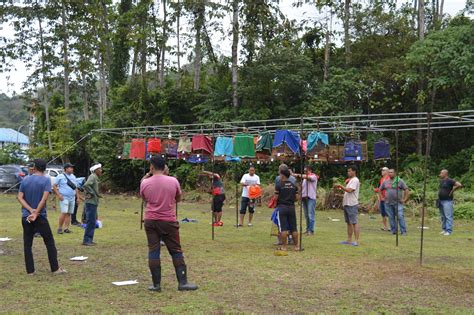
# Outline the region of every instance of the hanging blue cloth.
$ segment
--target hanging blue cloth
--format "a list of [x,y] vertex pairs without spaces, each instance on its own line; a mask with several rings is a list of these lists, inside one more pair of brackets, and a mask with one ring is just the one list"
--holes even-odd
[[215,145],[214,156],[231,156],[233,151],[233,139],[230,137],[217,137]]
[[239,157],[229,157],[229,156],[225,158],[225,162],[240,162],[241,160],[241,158]]
[[300,136],[296,133],[292,131],[288,130],[277,130],[275,134],[274,142],[273,143],[273,147],[277,147],[285,143],[290,149],[293,153],[298,154],[300,153]]
[[344,161],[361,161],[363,160],[363,156],[362,145],[360,141],[356,140],[349,140],[345,142],[344,147]]
[[190,163],[196,164],[205,163],[209,162],[209,158],[208,156],[204,156],[200,155],[199,157],[196,155],[192,155],[186,160]]
[[390,159],[390,145],[387,139],[380,139],[374,143],[374,158],[375,160],[386,159]]
[[320,132],[311,132],[308,137],[307,142],[307,152],[312,151],[318,144],[319,143],[324,145],[327,146],[329,145],[329,138],[328,134]]

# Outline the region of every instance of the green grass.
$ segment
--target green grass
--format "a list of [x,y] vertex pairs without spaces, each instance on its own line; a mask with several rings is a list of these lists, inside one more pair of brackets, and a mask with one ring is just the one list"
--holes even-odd
[[[93,312],[122,313],[224,313],[233,312],[256,313],[367,313],[474,313],[474,241],[474,227],[470,221],[455,221],[455,234],[450,237],[438,236],[440,228],[436,219],[428,220],[429,230],[425,231],[424,267],[419,266],[419,239],[418,221],[408,219],[408,237],[400,238],[400,247],[395,247],[395,238],[380,229],[380,216],[361,215],[361,246],[357,248],[337,244],[345,238],[345,225],[342,218],[342,211],[317,212],[317,235],[303,239],[304,252],[291,252],[285,257],[274,256],[274,237],[270,237],[270,209],[258,207],[254,228],[234,229],[235,214],[233,205],[225,205],[224,227],[216,229],[215,241],[211,240],[210,216],[207,204],[190,204],[180,205],[179,217],[197,218],[200,222],[181,224],[181,237],[189,272],[189,278],[201,287],[195,292],[178,292],[176,280],[169,255],[163,250],[163,268],[162,293],[147,292],[150,279],[147,263],[147,250],[145,233],[139,229],[140,200],[132,197],[107,196],[102,202],[99,211],[105,227],[96,231],[97,247],[81,247],[82,229],[74,227],[72,235],[55,235],[60,263],[69,273],[56,277],[50,273],[45,249],[41,240],[35,238],[34,249],[37,274],[32,277],[26,275],[24,266],[22,236],[19,207],[13,196],[2,195],[0,201],[0,237],[8,236],[14,239],[0,245],[5,254],[0,256],[0,308],[1,312],[62,313],[89,313]],[[139,285],[120,287],[112,286],[111,281],[138,279]],[[58,213],[50,210],[49,217],[52,228],[56,229]],[[88,262],[72,262],[67,259],[77,255],[89,256]],[[329,221],[328,217],[342,219],[337,222]]]

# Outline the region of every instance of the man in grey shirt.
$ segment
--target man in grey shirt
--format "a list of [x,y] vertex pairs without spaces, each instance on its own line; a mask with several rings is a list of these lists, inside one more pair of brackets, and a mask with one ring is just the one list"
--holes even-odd
[[394,169],[390,169],[388,173],[390,178],[382,183],[379,188],[380,195],[385,190],[385,203],[386,211],[389,217],[391,229],[392,234],[396,234],[398,229],[396,221],[396,211],[398,211],[398,220],[402,236],[407,234],[406,225],[404,217],[404,205],[408,201],[409,195],[409,190],[407,186],[403,180],[398,177]]

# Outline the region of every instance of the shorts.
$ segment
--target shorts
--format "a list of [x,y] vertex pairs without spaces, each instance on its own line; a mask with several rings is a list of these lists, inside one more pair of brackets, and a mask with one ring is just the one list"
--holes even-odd
[[226,198],[225,194],[220,194],[222,195],[217,195],[213,196],[212,209],[213,212],[222,212],[223,204]]
[[379,201],[379,207],[380,213],[382,217],[388,217],[388,215],[386,211],[385,202],[386,201]]
[[354,206],[344,206],[344,210],[345,222],[348,224],[357,224],[358,222],[358,205]]
[[242,197],[241,203],[240,214],[246,214],[246,213],[248,207],[249,213],[253,214],[255,211],[255,200],[252,200],[246,197]]
[[297,232],[297,223],[295,207],[293,206],[278,205],[279,218],[280,224],[279,228],[281,232],[287,231],[296,232]]
[[72,198],[68,197],[64,197],[63,201],[60,201],[60,209],[61,213],[66,214],[73,214],[74,212],[75,203],[75,199],[73,196]]

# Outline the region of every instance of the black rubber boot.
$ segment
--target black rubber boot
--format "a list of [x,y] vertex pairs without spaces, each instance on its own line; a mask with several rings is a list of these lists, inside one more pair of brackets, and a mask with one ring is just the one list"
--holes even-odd
[[178,282],[178,290],[181,291],[186,291],[197,290],[198,286],[192,283],[188,283],[187,278],[187,270],[186,265],[180,265],[175,267],[176,274]]
[[159,264],[158,266],[154,266],[152,269],[150,266],[150,269],[152,277],[153,285],[149,287],[149,290],[152,291],[157,292],[161,292],[161,267]]

